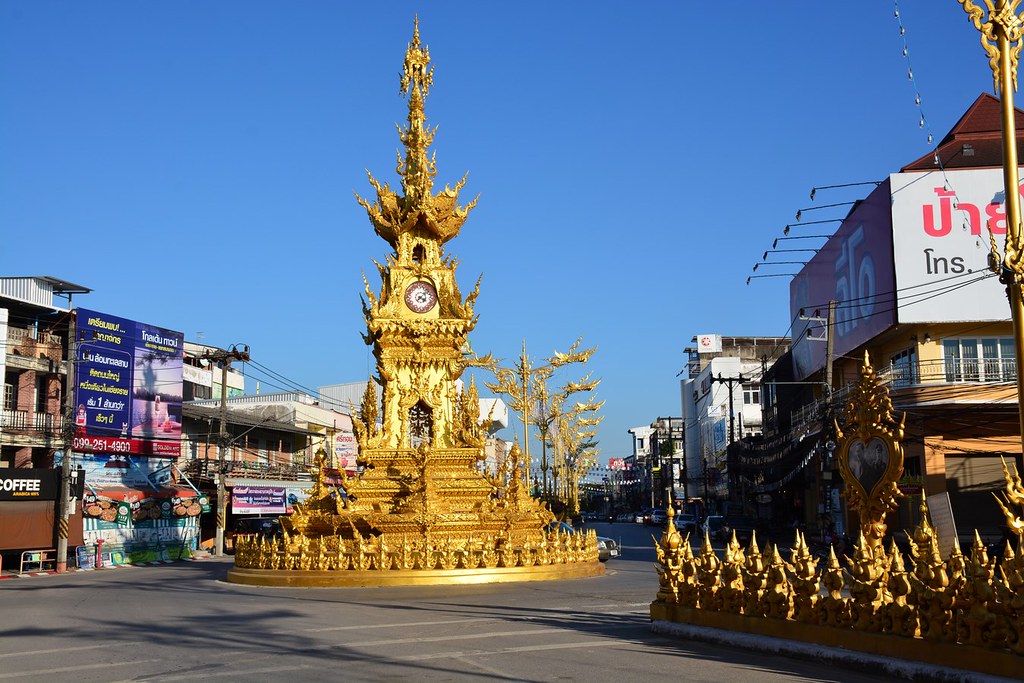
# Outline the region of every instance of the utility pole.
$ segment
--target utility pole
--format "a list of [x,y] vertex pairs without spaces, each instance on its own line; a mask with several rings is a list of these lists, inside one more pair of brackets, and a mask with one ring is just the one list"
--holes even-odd
[[234,345],[230,350],[206,350],[201,358],[221,363],[222,374],[220,410],[219,448],[217,482],[217,512],[215,546],[215,554],[221,557],[224,553],[224,540],[226,520],[226,465],[226,453],[229,442],[227,427],[227,382],[228,370],[232,361],[237,360],[245,362],[250,360],[248,345],[243,345],[240,351],[238,345]]
[[69,318],[66,384],[64,399],[64,408],[61,428],[64,444],[64,449],[61,465],[60,506],[60,515],[58,531],[56,566],[56,573],[64,573],[67,569],[69,522],[72,502],[70,484],[72,451],[75,425],[74,416],[74,393],[76,373],[76,342],[77,326],[73,311]]
[[[727,385],[729,394],[729,445],[736,442],[735,425],[734,387],[737,383],[741,385],[750,379],[740,373],[735,377],[723,377],[720,372],[717,377],[712,376],[710,380],[714,383],[721,383]],[[737,472],[737,477],[742,485],[742,472]],[[745,498],[745,491],[741,493],[741,498]],[[745,506],[745,500],[741,501]],[[732,478],[730,472],[730,479]]]

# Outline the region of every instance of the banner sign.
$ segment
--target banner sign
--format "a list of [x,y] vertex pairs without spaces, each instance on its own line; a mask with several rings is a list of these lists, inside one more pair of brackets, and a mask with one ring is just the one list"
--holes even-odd
[[[827,344],[822,341],[825,333],[830,299],[836,302],[832,333],[833,351],[835,358],[844,355],[885,331],[897,322],[894,291],[896,287],[893,256],[893,221],[895,214],[890,212],[890,202],[896,202],[895,188],[891,197],[889,181],[885,181],[855,206],[836,231],[800,271],[790,284],[790,315],[794,323],[792,329],[792,355],[796,380],[803,380],[825,366]],[[902,307],[899,321],[904,323]]]
[[353,432],[349,431],[339,431],[335,437],[335,455],[338,468],[351,472],[357,471],[356,455],[357,453],[357,443]]
[[60,469],[12,468],[0,468],[0,501],[58,500],[60,487]]
[[233,514],[286,514],[286,489],[282,487],[244,486],[236,486],[232,488],[231,501],[231,510]]
[[76,356],[76,379],[74,388],[76,433],[73,444],[74,450],[177,457],[181,454],[181,417],[184,339],[181,333],[79,308],[77,312]]
[[180,473],[174,465],[160,465],[165,462],[144,457],[86,453],[73,456],[73,463],[82,468],[87,492],[83,499],[83,513],[86,519],[91,518],[121,526],[138,526],[144,522],[198,517],[201,512],[208,511],[209,502]]
[[907,323],[1006,320],[1010,317],[1004,287],[987,267],[990,250],[989,229],[1000,248],[1005,240],[1006,227],[1003,172],[1001,168],[919,173],[902,173],[889,176],[892,189],[892,220],[899,323]]

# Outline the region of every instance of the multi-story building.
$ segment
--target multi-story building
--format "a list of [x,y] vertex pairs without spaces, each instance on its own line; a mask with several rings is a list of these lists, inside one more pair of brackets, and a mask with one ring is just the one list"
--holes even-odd
[[62,416],[65,411],[66,364],[72,295],[89,293],[90,289],[51,277],[2,277],[0,282],[0,339],[4,342],[0,360],[0,373],[3,377],[3,391],[0,397],[0,467],[52,467],[54,451],[63,449]]
[[[890,528],[911,528],[916,522],[922,494],[933,506],[948,506],[958,527],[997,533],[1002,517],[991,494],[1003,486],[1003,462],[1022,464],[1016,388],[1016,360],[1005,290],[987,266],[990,252],[989,229],[1000,244],[1006,229],[1003,195],[1000,103],[984,93],[971,106],[933,152],[880,181],[875,190],[854,205],[835,232],[791,282],[792,364],[784,379],[816,394],[791,409],[787,427],[779,412],[789,408],[777,401],[765,415],[780,430],[776,445],[757,456],[768,461],[803,439],[827,446],[832,438],[826,425],[842,410],[844,396],[856,379],[865,354],[888,387],[895,411],[906,419],[904,476],[899,486],[906,497]],[[818,455],[789,463],[814,467],[806,482],[817,482],[826,493],[809,495],[802,510],[808,523],[830,510],[830,492],[840,489],[830,448],[819,448]],[[1024,140],[1024,131],[1017,129],[1018,147]],[[794,391],[787,400],[801,398]]]
[[[64,431],[68,366],[68,339],[73,295],[91,292],[88,288],[51,277],[0,277],[0,374],[3,378],[3,390],[0,396],[0,480],[33,481],[34,495],[27,497],[13,484],[0,487],[0,552],[29,548],[53,548],[56,542],[60,477],[54,465],[64,451],[69,435]],[[82,533],[80,510],[70,524],[70,544],[81,543]]]
[[714,510],[732,496],[739,474],[736,467],[731,468],[726,450],[733,442],[760,434],[762,430],[761,379],[766,368],[788,351],[791,340],[787,337],[724,337],[717,335],[699,335],[692,338],[695,346],[684,349],[688,356],[687,368],[689,376],[681,381],[682,420],[684,427],[686,490],[690,497],[701,497],[709,510]]

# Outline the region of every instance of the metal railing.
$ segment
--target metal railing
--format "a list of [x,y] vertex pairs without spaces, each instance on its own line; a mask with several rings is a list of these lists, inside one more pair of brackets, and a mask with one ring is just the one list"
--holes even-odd
[[13,430],[36,431],[54,434],[60,432],[64,420],[60,414],[39,413],[31,413],[23,410],[9,410],[5,409],[0,412],[0,428]]
[[[225,473],[233,476],[254,479],[308,481],[310,476],[305,466],[301,464],[275,463],[259,463],[255,462],[226,460],[223,465]],[[182,467],[182,472],[190,478],[203,479],[212,479],[219,470],[220,462],[214,459],[196,459],[187,461]]]
[[891,364],[880,369],[877,374],[881,382],[891,387],[903,387],[924,384],[949,383],[999,383],[1016,381],[1016,358],[999,359],[985,358],[947,358],[939,360],[918,362],[914,364]]
[[[1016,359],[948,358],[931,361],[891,364],[877,369],[877,375],[881,384],[890,388],[901,388],[920,385],[971,383],[1012,383],[1016,381]],[[824,414],[824,407],[828,401],[827,396],[792,411],[791,416],[792,429],[796,431],[803,426],[820,419]],[[843,409],[853,385],[847,385],[832,392],[831,397],[834,413],[838,415]]]
[[5,409],[0,412],[0,428],[11,429],[19,429],[24,430],[28,428],[28,412],[21,410],[9,410]]

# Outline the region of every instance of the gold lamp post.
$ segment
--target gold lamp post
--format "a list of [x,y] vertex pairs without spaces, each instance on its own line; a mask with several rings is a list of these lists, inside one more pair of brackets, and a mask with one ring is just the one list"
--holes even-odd
[[[578,402],[571,408],[553,416],[553,431],[543,437],[552,444],[555,455],[555,495],[566,504],[569,515],[575,517],[579,512],[579,481],[583,472],[595,464],[598,451],[594,437],[598,434],[596,428],[604,418],[596,413],[604,406],[604,401],[596,402],[592,396],[587,402]],[[599,381],[589,382],[581,390],[592,390]],[[572,383],[567,387],[571,387],[581,383]]]
[[[1003,255],[999,253],[990,229],[991,250],[989,265],[1006,287],[1012,315],[1015,348],[1020,434],[1024,440],[1024,332],[1024,301],[1021,296],[1024,283],[1024,246],[1022,239],[1014,99],[1013,94],[1017,87],[1016,71],[1021,47],[1021,33],[1022,25],[1018,10],[1021,0],[984,0],[988,14],[971,0],[958,0],[974,25],[981,32],[981,43],[988,57],[993,74],[995,92],[1001,97],[1004,190],[1006,206],[1006,231]],[[1017,456],[1018,469],[1022,464],[1022,456]]]
[[[499,367],[495,362],[484,365],[495,374],[497,382],[484,382],[492,392],[508,396],[511,409],[519,413],[523,424],[524,434],[524,461],[531,464],[529,427],[532,421],[537,399],[547,396],[547,382],[558,368],[574,363],[586,363],[596,350],[596,347],[582,351],[578,350],[583,338],[578,338],[565,354],[556,352],[542,364],[538,365],[527,355],[525,339],[523,343],[521,356],[512,368]],[[575,391],[589,390],[589,376],[578,382],[582,386]],[[547,471],[546,466],[543,470],[545,490],[547,487]],[[526,467],[527,477],[530,467]]]

